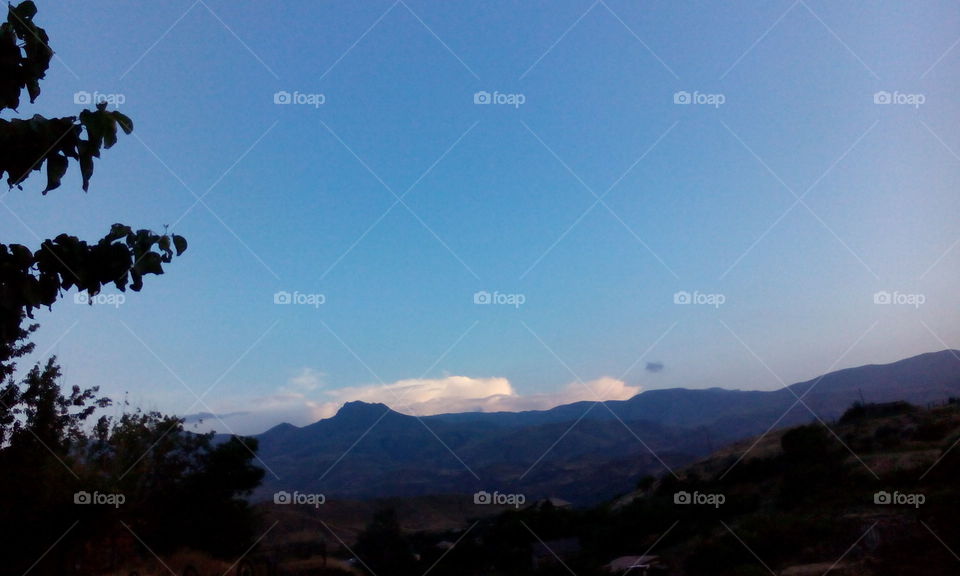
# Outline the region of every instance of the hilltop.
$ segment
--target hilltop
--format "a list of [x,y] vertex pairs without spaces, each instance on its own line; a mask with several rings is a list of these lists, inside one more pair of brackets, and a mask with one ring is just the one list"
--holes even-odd
[[302,427],[280,425],[258,436],[260,461],[267,470],[265,483],[255,495],[256,500],[269,500],[276,491],[323,493],[329,501],[473,493],[480,490],[524,493],[531,499],[556,496],[580,505],[593,505],[633,489],[636,477],[660,474],[703,458],[721,447],[765,432],[817,421],[832,422],[861,397],[874,403],[902,400],[922,406],[960,395],[960,355],[953,350],[919,355],[886,365],[869,365],[837,371],[774,391],[747,391],[724,389],[669,389],[644,392],[626,401],[566,404],[549,410],[512,413],[465,413],[417,417],[399,413],[382,404],[349,402],[333,417]]

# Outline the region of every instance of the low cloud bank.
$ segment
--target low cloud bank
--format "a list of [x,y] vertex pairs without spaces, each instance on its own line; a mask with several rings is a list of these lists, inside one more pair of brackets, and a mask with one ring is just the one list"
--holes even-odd
[[306,367],[292,377],[273,394],[237,400],[219,406],[221,415],[205,418],[203,425],[195,424],[195,428],[212,429],[225,433],[256,434],[284,421],[300,426],[333,416],[345,402],[358,401],[386,404],[397,412],[419,416],[459,412],[484,412],[542,410],[578,401],[627,400],[641,391],[640,386],[631,386],[619,379],[603,377],[586,382],[569,382],[556,391],[527,394],[518,393],[508,379],[500,377],[478,378],[454,375],[431,379],[405,379],[386,384],[373,384],[332,389],[325,387],[324,374]]

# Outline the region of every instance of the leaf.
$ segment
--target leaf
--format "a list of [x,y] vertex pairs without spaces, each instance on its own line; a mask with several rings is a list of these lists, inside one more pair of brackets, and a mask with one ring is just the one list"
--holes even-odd
[[132,231],[130,227],[119,223],[114,223],[111,227],[109,234],[105,238],[108,242],[112,242],[130,235]]
[[77,148],[78,149],[79,163],[81,171],[82,181],[82,187],[85,192],[88,191],[89,182],[94,170],[93,156],[90,150],[92,146],[89,142],[80,141]]
[[66,173],[68,165],[68,161],[67,157],[59,154],[55,154],[47,157],[47,186],[42,192],[44,195],[48,192],[59,187],[61,183],[61,179]]
[[133,132],[133,122],[129,117],[118,111],[113,111],[112,114],[116,121],[120,126],[124,133],[128,135]]
[[140,260],[136,264],[135,268],[142,274],[155,274],[159,275],[163,273],[161,256],[157,253],[152,251],[144,254]]
[[163,263],[169,263],[172,261],[173,253],[171,246],[171,238],[167,235],[161,236],[158,242],[158,246],[162,253],[162,259]]
[[181,236],[174,234],[172,237],[174,246],[176,250],[176,255],[179,257],[187,248],[187,242],[185,238]]
[[16,16],[24,20],[30,20],[37,14],[37,8],[34,2],[30,0],[26,0],[15,7],[16,8],[11,7],[11,10],[16,13]]
[[11,244],[9,247],[13,257],[17,260],[19,265],[25,268],[31,265],[33,261],[33,253],[25,246],[17,244]]
[[27,87],[29,98],[31,103],[35,102],[41,91],[38,80],[31,80],[27,82]]
[[117,124],[115,120],[112,116],[107,116],[103,121],[103,145],[105,149],[110,149],[117,141]]
[[142,276],[136,269],[130,269],[130,275],[132,282],[130,287],[133,291],[138,292],[142,289],[143,285]]

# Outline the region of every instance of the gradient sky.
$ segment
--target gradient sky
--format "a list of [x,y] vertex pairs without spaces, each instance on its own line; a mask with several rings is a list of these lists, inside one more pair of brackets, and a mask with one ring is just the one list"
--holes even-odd
[[[164,224],[190,241],[189,251],[120,305],[76,305],[71,294],[39,319],[36,359],[57,353],[68,384],[97,385],[112,398],[177,414],[251,412],[215,423],[219,431],[258,432],[284,419],[300,424],[328,415],[345,399],[381,400],[404,412],[543,407],[575,399],[624,398],[638,390],[680,386],[773,389],[835,369],[896,359],[947,347],[960,348],[960,225],[960,99],[960,3],[777,1],[724,4],[709,2],[246,2],[190,1],[39,3],[38,18],[57,53],[37,104],[23,104],[19,116],[77,114],[77,92],[120,95],[137,128],[98,161],[89,194],[80,191],[78,169],[45,199],[39,174],[1,200],[2,241],[34,245],[63,231],[96,240],[116,221],[162,231]],[[319,306],[273,303],[277,291],[324,295]],[[721,305],[673,303],[678,291],[721,296]],[[280,91],[322,96],[322,105],[274,103]],[[519,296],[523,305],[474,303],[477,291]],[[474,103],[481,90],[522,105]],[[875,304],[880,291],[896,293],[901,303]]]

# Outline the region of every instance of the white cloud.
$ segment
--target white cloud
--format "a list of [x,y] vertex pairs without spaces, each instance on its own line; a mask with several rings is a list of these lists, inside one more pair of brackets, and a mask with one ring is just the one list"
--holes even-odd
[[[432,379],[404,379],[384,385],[376,384],[330,389],[324,387],[322,373],[305,367],[274,394],[232,402],[228,405],[218,406],[219,412],[239,412],[224,421],[238,433],[258,433],[282,422],[304,425],[333,416],[345,402],[356,401],[386,404],[398,412],[420,416],[456,412],[482,412],[542,410],[577,401],[626,400],[639,393],[641,388],[610,377],[603,377],[583,383],[571,382],[554,392],[544,392],[524,395],[517,392],[507,378],[502,377],[476,378],[455,375]],[[226,432],[222,423],[211,421],[210,425],[222,432]]]
[[423,415],[457,411],[480,411],[479,404],[483,399],[495,397],[516,397],[516,393],[506,378],[472,378],[464,376],[448,376],[440,379],[407,379],[384,385],[379,384],[344,388],[330,391],[330,395],[340,403],[350,401],[380,402],[386,404],[395,410],[410,414]]
[[281,391],[302,392],[310,392],[324,385],[324,374],[312,368],[306,367],[301,369],[297,375],[289,379],[287,386],[281,387]]

